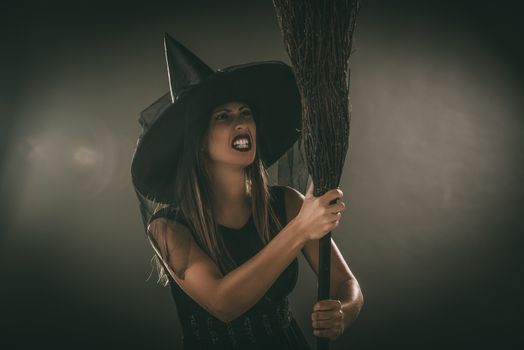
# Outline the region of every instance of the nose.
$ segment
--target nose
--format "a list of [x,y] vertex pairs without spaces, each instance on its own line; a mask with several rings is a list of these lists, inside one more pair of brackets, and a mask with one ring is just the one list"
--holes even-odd
[[235,130],[241,130],[246,128],[245,123],[242,121],[238,121],[240,122],[237,122],[235,126]]
[[246,119],[241,116],[239,116],[235,118],[235,127],[234,125],[235,130],[241,130],[246,128],[246,123],[247,125]]

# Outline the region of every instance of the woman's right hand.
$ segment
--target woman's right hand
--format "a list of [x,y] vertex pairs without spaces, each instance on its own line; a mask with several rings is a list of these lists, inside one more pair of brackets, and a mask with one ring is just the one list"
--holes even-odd
[[[301,209],[295,218],[300,225],[307,240],[317,240],[337,227],[341,218],[342,212],[345,208],[345,203],[338,199],[343,196],[343,192],[339,188],[330,190],[320,197],[315,197],[313,194],[314,187],[313,182],[311,182],[304,199]],[[329,203],[334,200],[338,200],[333,204]]]

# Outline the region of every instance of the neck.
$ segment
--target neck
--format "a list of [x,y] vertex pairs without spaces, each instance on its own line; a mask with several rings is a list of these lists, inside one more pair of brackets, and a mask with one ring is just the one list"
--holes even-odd
[[224,222],[228,221],[233,217],[244,217],[249,215],[250,211],[250,200],[246,190],[245,169],[242,167],[235,167],[228,165],[216,163],[210,165],[210,169],[212,176],[211,180],[214,192],[213,205],[214,212],[219,222]]

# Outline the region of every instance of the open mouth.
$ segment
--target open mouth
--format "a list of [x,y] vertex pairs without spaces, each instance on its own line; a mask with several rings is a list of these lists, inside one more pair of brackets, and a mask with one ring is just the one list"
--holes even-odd
[[237,135],[232,141],[232,145],[231,143],[232,148],[238,151],[242,152],[246,152],[251,150],[252,148],[252,144],[250,136],[246,132],[246,134]]

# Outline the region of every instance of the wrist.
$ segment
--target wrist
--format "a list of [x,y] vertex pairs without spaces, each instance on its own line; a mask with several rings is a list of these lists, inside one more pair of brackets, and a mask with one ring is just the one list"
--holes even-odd
[[298,238],[300,242],[301,246],[305,245],[309,240],[308,234],[306,229],[300,220],[298,220],[295,216],[295,218],[291,220],[288,224],[289,229],[294,232],[294,236]]

